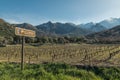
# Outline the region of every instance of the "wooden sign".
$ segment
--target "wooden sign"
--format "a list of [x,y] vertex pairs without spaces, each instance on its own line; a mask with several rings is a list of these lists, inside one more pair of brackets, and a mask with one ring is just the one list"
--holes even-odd
[[15,35],[28,37],[35,37],[36,35],[35,31],[22,28],[16,27],[15,30]]
[[25,37],[35,37],[36,35],[35,31],[22,28],[16,27],[15,30],[15,35],[22,36],[22,42],[21,55],[21,70],[25,69],[24,68],[24,47]]

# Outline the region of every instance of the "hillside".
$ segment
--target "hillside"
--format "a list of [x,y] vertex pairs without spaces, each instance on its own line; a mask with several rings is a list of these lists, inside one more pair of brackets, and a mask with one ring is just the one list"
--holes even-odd
[[111,19],[107,19],[100,22],[98,23],[100,24],[108,29],[112,28],[116,26],[120,25],[120,18],[109,18]]
[[6,36],[6,37],[10,36],[14,36],[14,27],[12,26],[8,23],[1,19],[0,20],[0,35],[2,36]]
[[41,30],[48,34],[52,34],[61,35],[68,35],[77,36],[89,34],[91,31],[78,27],[76,25],[69,23],[53,23],[49,21],[49,22],[36,26],[36,28]]
[[12,40],[12,38],[14,35],[14,27],[10,24],[6,22],[2,19],[0,19],[0,40],[7,39],[8,40]]
[[120,42],[120,25],[118,26],[117,26],[108,30],[103,31],[96,33],[88,35],[87,36],[88,39],[94,39],[98,41],[102,41],[113,42]]
[[97,23],[89,22],[91,23],[83,24],[78,25],[78,27],[83,28],[83,29],[91,31],[92,33],[97,32],[104,31],[102,30],[107,30],[107,28],[103,26],[99,23]]
[[[37,37],[46,36],[56,36],[54,37],[63,36],[70,36],[74,37],[77,36],[75,37],[86,36],[87,34],[87,38],[90,40],[97,41],[118,41],[120,40],[119,37],[119,26],[113,28],[113,25],[118,25],[119,23],[120,18],[119,20],[119,18],[112,18],[109,20],[105,20],[98,23],[94,23],[92,22],[84,24],[76,25],[72,23],[61,23],[59,22],[53,23],[50,21],[46,23],[41,24],[36,26],[34,26],[28,23],[16,24],[11,24],[7,22],[2,19],[0,19],[0,39],[4,40],[3,39],[5,38],[12,40],[15,35],[14,34],[14,29],[15,27],[19,27],[29,29],[36,31]],[[112,29],[108,29],[110,28],[112,27]]]
[[28,23],[23,23],[21,24],[13,24],[14,26],[24,28],[32,30],[36,30],[36,28],[32,25]]

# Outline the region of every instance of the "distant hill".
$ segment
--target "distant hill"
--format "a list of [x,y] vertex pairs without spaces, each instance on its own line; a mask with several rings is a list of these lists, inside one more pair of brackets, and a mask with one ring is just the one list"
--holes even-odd
[[2,19],[0,19],[0,38],[2,38],[11,39],[14,35],[14,27],[13,26]]
[[[120,25],[120,18],[112,18],[108,20],[104,20],[98,23],[94,23],[92,22],[84,24],[76,25],[72,23],[61,23],[59,22],[53,23],[49,21],[50,22],[45,23],[35,26],[32,25],[28,23],[18,24],[11,24],[7,22],[2,19],[0,19],[0,36],[3,37],[11,37],[15,36],[14,33],[14,29],[15,27],[19,27],[29,29],[36,31],[37,35],[37,37],[46,36],[69,36],[67,35],[72,36],[84,36],[89,35],[89,37],[95,36],[99,36],[100,38],[103,37],[97,34],[102,34],[107,35],[107,33],[101,33],[107,30],[108,30],[109,33],[109,30],[108,29],[112,30],[109,28],[115,29],[112,27],[119,25]],[[91,34],[93,35],[90,35]]]
[[103,26],[99,23],[97,23],[89,22],[91,23],[83,24],[78,25],[78,27],[91,31],[92,33],[97,32],[99,32],[107,29],[107,28]]
[[94,39],[98,41],[102,41],[113,42],[120,42],[120,25],[118,26],[117,26],[108,30],[103,31],[96,33],[95,33],[85,36],[89,39]]
[[18,27],[24,28],[36,31],[38,37],[41,36],[63,36],[67,35],[72,36],[77,36],[84,35],[90,33],[90,31],[88,31],[88,30],[76,27],[76,25],[69,23],[63,23],[65,24],[61,23],[53,23],[49,21],[49,22],[36,26],[34,26],[30,24],[26,23],[20,24],[13,24],[13,26]]
[[14,26],[23,28],[33,30],[37,30],[35,29],[37,28],[32,25],[28,23],[25,23],[21,24],[13,24]]
[[100,22],[98,23],[100,24],[108,29],[112,28],[116,26],[120,25],[120,18],[109,18],[111,19],[107,19]]
[[69,35],[76,36],[85,35],[91,33],[91,31],[89,31],[89,30],[78,27],[76,25],[69,23],[60,23],[56,22],[58,23],[53,23],[49,21],[49,22],[36,26],[36,28],[41,30],[48,34],[52,34],[61,35]]
[[80,27],[84,29],[87,29],[93,32],[99,32],[105,30],[110,29],[116,26],[120,25],[120,18],[109,18],[111,19],[107,19],[97,23],[89,22],[91,23],[81,24],[77,26]]

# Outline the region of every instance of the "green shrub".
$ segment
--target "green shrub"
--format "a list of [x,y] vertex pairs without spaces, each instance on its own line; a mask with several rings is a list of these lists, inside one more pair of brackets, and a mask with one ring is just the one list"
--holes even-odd
[[10,63],[11,64],[7,63],[0,63],[0,80],[119,80],[120,78],[120,68],[118,67],[103,68],[99,68],[99,67],[92,69],[94,68],[89,68],[88,70],[84,69],[79,69],[75,67],[69,65],[63,64],[57,64],[53,63],[52,65],[52,63],[48,64],[26,64],[24,69],[25,70],[21,71],[20,66],[20,64]]

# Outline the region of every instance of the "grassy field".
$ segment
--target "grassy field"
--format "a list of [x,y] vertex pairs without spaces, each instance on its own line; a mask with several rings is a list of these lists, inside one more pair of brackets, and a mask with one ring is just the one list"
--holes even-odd
[[[102,44],[98,45],[84,44],[67,44],[63,45],[57,44],[52,45],[50,44],[48,45],[43,45],[35,47],[35,46],[26,45],[25,48],[25,58],[25,63],[43,63],[47,62],[60,63],[65,63],[73,65],[82,65],[99,66],[120,66],[120,45],[114,44],[110,44],[106,45]],[[6,47],[0,47],[0,61],[3,62],[20,62],[21,50],[21,46],[19,45],[10,45]]]
[[0,80],[119,80],[120,78],[120,68],[116,67],[104,68],[106,67],[96,67],[92,68],[92,67],[87,69],[85,68],[77,68],[74,66],[72,66],[64,64],[57,64],[53,63],[45,64],[26,64],[24,69],[22,72],[20,69],[20,64],[16,63],[0,63]]

